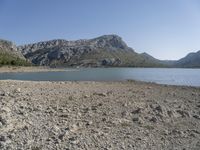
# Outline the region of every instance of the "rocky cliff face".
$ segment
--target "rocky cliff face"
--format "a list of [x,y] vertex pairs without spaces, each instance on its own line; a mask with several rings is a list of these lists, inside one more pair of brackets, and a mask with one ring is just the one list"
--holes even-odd
[[33,63],[38,65],[61,66],[86,66],[86,67],[90,66],[94,67],[103,66],[152,66],[156,63],[150,60],[146,60],[144,56],[136,53],[133,49],[129,48],[126,44],[122,39],[122,38],[116,35],[105,35],[100,37],[88,40],[67,41],[65,40],[55,40],[26,45],[18,47],[18,50],[22,52],[23,55]]
[[30,44],[22,46],[19,46],[18,49],[25,55],[29,53],[31,53],[41,49],[45,49],[52,48],[58,46],[62,47],[62,46],[71,48],[84,47],[84,45],[87,49],[87,46],[94,49],[97,48],[105,48],[105,47],[109,48],[113,50],[117,48],[125,49],[128,48],[126,44],[122,40],[119,36],[115,35],[105,35],[94,39],[88,40],[66,41],[68,40],[66,40],[60,39],[48,41],[35,43],[34,44]]

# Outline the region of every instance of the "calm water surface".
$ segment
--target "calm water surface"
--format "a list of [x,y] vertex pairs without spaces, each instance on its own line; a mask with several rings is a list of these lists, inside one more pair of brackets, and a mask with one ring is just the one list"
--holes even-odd
[[177,85],[181,85],[196,86],[200,87],[200,69],[187,69],[155,68],[86,68],[84,69],[76,69],[78,70],[70,69],[66,69],[66,71],[58,72],[45,72],[23,73],[0,73],[0,80],[10,79],[17,80],[22,80],[43,81],[118,81],[130,79],[143,81],[154,82],[162,84]]

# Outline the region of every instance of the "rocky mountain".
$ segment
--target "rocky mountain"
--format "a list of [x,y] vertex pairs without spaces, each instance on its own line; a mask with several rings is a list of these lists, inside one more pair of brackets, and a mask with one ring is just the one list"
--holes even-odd
[[0,65],[26,65],[31,63],[28,63],[22,53],[19,51],[18,50],[15,44],[9,41],[4,40],[0,40]]
[[181,67],[200,67],[200,51],[193,53],[188,54],[187,56],[179,60],[175,61],[162,61],[155,58],[146,53],[139,54],[135,52],[132,48],[128,47],[126,43],[122,39],[122,38],[116,35],[105,35],[93,39],[83,40],[69,41],[61,39],[54,40],[35,43],[33,44],[29,44],[17,47],[16,45],[9,41],[4,40],[0,40],[0,65],[23,65],[27,64],[27,61],[32,63],[36,65],[56,67],[101,67],[105,66],[112,67]]
[[60,66],[79,66],[90,67],[107,66],[111,66],[118,67],[116,66],[125,67],[151,67],[160,66],[161,64],[154,59],[149,59],[143,54],[139,54],[135,52],[132,48],[128,47],[121,37],[114,35],[105,35],[100,37],[92,39],[86,40],[69,41],[65,40],[54,40],[21,46],[18,47],[18,50],[22,52],[23,55],[33,63],[37,65],[46,65],[55,67]]
[[175,62],[174,62],[173,66],[177,67],[190,68],[200,68],[200,51],[199,51],[195,53],[189,53],[188,55],[181,59]]

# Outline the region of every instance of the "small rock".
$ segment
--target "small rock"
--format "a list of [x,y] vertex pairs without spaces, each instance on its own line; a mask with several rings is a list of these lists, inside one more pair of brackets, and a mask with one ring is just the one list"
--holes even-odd
[[96,109],[97,111],[97,106],[91,106],[91,110],[95,111]]
[[51,107],[47,107],[47,110],[46,108],[45,113],[50,113],[50,114],[55,112],[55,110]]
[[70,129],[71,132],[75,132],[80,129],[79,128],[76,124],[75,124],[74,123]]
[[162,107],[158,104],[151,104],[150,106],[153,110],[154,111],[158,111],[156,112],[162,113],[163,111]]
[[132,120],[135,122],[139,121],[139,117],[134,117]]
[[77,116],[81,117],[83,115],[79,112],[78,111]]
[[4,107],[0,110],[2,110],[2,112],[6,112],[7,113],[11,112],[10,108],[8,107]]
[[89,98],[91,96],[87,95],[84,95],[84,98]]
[[105,93],[94,93],[94,95],[103,96],[104,97],[108,95]]
[[189,135],[189,136],[194,137],[195,137],[197,136],[193,133],[192,133],[190,134]]
[[108,91],[107,94],[110,95],[108,94],[113,94],[113,91]]
[[101,103],[99,103],[98,106],[103,106],[103,104]]
[[174,93],[173,91],[172,96],[175,97],[176,95],[175,91]]
[[167,113],[169,117],[172,117],[173,116],[173,112],[170,110],[168,110]]
[[194,115],[192,116],[196,119],[199,119],[200,121],[200,116],[198,115]]
[[60,128],[59,127],[55,125],[56,126],[52,127],[51,131],[56,135],[59,134],[60,130]]
[[102,121],[105,122],[106,120],[106,118],[103,118]]
[[69,96],[68,100],[69,98],[69,100],[73,100],[73,96]]
[[141,108],[137,108],[137,109],[131,112],[131,113],[136,114],[141,113]]
[[63,133],[58,136],[59,139],[62,140],[63,140],[68,133],[68,131],[67,131]]
[[176,110],[177,114],[178,113],[183,117],[190,117],[190,116],[189,112],[188,112],[181,110]]
[[195,129],[191,129],[193,130],[189,130],[190,133],[190,131],[195,133],[197,134],[200,134],[200,131],[199,131]]
[[152,122],[156,123],[157,122],[157,118],[155,117],[153,117],[149,120]]
[[90,109],[88,108],[83,108],[83,113],[85,113],[89,112]]
[[157,111],[162,113],[163,111],[161,106],[159,104],[155,109],[156,111],[157,109]]
[[173,134],[177,134],[182,135],[184,134],[184,132],[176,129],[173,129],[172,132]]
[[69,138],[70,143],[72,144],[76,144],[77,142],[77,138],[76,137],[73,137]]
[[16,136],[15,135],[14,133],[10,133],[9,135],[8,133],[8,138],[12,139]]
[[91,121],[87,121],[86,125],[88,126],[92,124],[93,122]]
[[21,88],[17,88],[15,91],[15,92],[20,93],[21,92]]
[[169,131],[168,130],[164,130],[163,133],[164,135],[168,135],[169,133]]
[[6,95],[4,91],[0,91],[0,96],[5,96]]
[[127,103],[124,103],[123,106],[126,107],[128,106]]
[[191,93],[192,96],[196,96],[196,93],[194,92]]
[[26,124],[23,128],[24,130],[28,130],[29,128],[28,124],[27,126]]
[[1,115],[0,117],[0,122],[2,125],[6,125],[7,123],[6,119],[4,119]]
[[2,135],[0,135],[0,140],[1,142],[5,142],[6,141],[6,137]]
[[122,117],[128,116],[128,112],[126,111],[124,111],[121,113]]

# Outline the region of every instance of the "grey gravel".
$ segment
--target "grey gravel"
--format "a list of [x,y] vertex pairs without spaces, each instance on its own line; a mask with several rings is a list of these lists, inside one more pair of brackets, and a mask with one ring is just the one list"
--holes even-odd
[[26,150],[78,150],[82,149],[91,150],[95,149],[104,150],[143,150],[150,149],[154,150],[169,149],[186,150],[191,149],[200,150],[200,111],[199,107],[200,103],[200,88],[176,86],[167,86],[141,82],[132,81],[122,82],[46,82],[12,81],[0,81],[0,91],[4,91],[7,95],[0,94],[0,149],[5,150],[9,149]]

